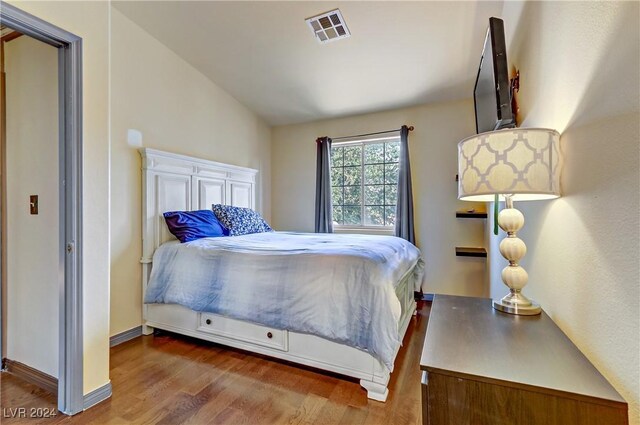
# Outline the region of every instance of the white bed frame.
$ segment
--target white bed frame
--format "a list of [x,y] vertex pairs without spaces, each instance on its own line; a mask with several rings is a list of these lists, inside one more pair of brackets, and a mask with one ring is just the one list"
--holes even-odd
[[[316,336],[272,328],[208,313],[200,313],[178,305],[168,304],[143,305],[143,334],[149,335],[157,328],[202,339],[357,378],[366,390],[369,398],[385,402],[387,397],[390,373],[379,361],[366,352]],[[144,297],[152,266],[153,253],[159,245],[174,238],[168,231],[162,215],[165,211],[208,209],[215,203],[246,207],[255,209],[255,181],[257,170],[214,162],[150,149],[141,149],[143,176],[143,253],[141,261],[143,268],[142,291]],[[402,307],[402,315],[399,325],[400,335],[404,336],[410,320],[416,309],[409,273],[401,281],[396,291]]]

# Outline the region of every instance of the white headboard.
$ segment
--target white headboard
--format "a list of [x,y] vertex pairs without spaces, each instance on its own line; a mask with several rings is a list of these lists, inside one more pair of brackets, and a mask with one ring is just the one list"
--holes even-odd
[[139,150],[142,157],[143,184],[142,199],[142,225],[143,249],[141,262],[143,266],[143,292],[146,287],[153,255],[157,247],[168,240],[175,239],[169,232],[162,214],[168,211],[210,209],[213,203],[245,207],[255,209],[255,181],[258,170],[145,148]]

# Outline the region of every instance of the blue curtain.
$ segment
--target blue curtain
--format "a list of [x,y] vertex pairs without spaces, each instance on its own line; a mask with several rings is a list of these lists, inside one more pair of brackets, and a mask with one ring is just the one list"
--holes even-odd
[[331,139],[327,137],[321,137],[316,140],[317,146],[317,160],[316,183],[315,222],[315,233],[333,233],[333,228],[331,194],[331,178],[330,159]]
[[405,239],[415,245],[414,216],[410,162],[409,160],[408,137],[409,130],[407,126],[403,125],[400,131],[400,154],[399,167],[398,190],[396,212],[395,231],[395,235]]

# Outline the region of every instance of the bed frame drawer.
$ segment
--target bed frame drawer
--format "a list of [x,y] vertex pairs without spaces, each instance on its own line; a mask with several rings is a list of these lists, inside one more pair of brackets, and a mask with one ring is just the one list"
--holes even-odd
[[205,313],[199,313],[199,322],[198,331],[216,335],[231,339],[276,349],[283,351],[288,351],[288,332],[285,330],[279,330],[247,322],[232,319],[215,314]]

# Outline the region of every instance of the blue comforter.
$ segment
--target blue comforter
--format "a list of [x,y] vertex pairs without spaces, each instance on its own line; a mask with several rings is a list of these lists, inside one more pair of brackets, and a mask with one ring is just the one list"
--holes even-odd
[[152,271],[144,303],[176,303],[197,311],[214,313],[281,329],[315,335],[367,351],[392,370],[395,353],[401,341],[399,335],[400,303],[395,293],[395,285],[413,268],[411,277],[417,290],[422,280],[424,264],[418,249],[403,239],[391,236],[270,232],[233,237],[206,238],[182,244],[175,241],[162,244],[154,254]]

